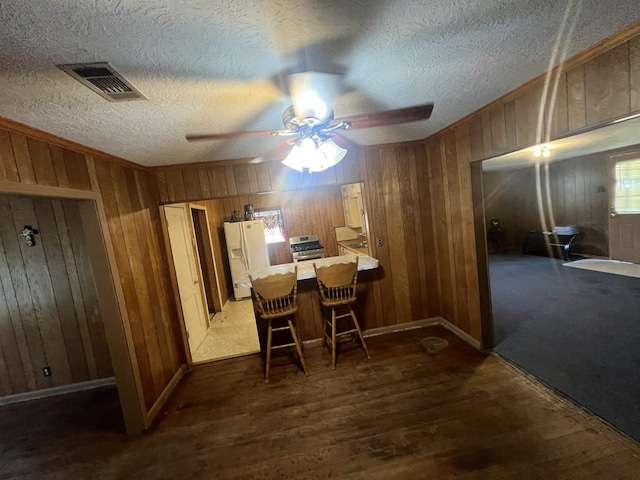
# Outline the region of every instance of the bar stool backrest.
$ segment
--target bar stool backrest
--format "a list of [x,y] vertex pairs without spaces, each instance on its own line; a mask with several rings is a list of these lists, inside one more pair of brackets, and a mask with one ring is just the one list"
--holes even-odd
[[338,305],[350,303],[356,300],[356,289],[358,266],[358,260],[357,256],[355,262],[345,263],[338,263],[331,265],[318,267],[314,262],[314,267],[321,297],[322,303],[328,306],[333,305]]
[[253,279],[250,274],[249,276],[255,299],[257,303],[259,312],[263,318],[279,317],[293,313],[297,310],[297,265],[292,272],[271,275],[266,277]]

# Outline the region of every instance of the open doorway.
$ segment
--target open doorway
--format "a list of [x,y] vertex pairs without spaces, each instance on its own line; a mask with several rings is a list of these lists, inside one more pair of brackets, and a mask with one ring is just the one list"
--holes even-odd
[[11,378],[2,380],[5,395],[32,396],[54,395],[113,383],[115,377],[121,412],[127,433],[140,433],[151,422],[136,382],[135,367],[129,353],[133,348],[120,285],[115,280],[118,274],[113,247],[106,229],[106,216],[99,196],[96,192],[53,187],[0,182],[0,193],[8,195],[3,203],[2,247],[6,264],[0,270],[5,311],[3,317],[3,340],[11,329],[15,335],[11,342],[3,341],[3,371]]
[[[482,197],[474,199],[474,206],[482,211],[481,222],[476,226],[486,237],[480,239],[488,253],[483,252],[487,273],[496,352],[636,439],[640,441],[640,419],[636,400],[640,394],[636,369],[630,366],[640,364],[640,354],[636,346],[640,340],[640,329],[637,324],[637,313],[640,309],[640,287],[637,277],[577,266],[586,260],[610,261],[609,240],[609,204],[610,184],[608,164],[611,157],[621,154],[621,150],[573,152],[556,148],[557,156],[552,162],[535,165],[529,149],[486,161],[480,171]],[[554,238],[561,238],[564,227],[584,234],[581,245],[567,250]],[[499,219],[503,239],[501,244],[490,242],[491,220]],[[589,144],[589,140],[573,139],[570,143],[581,146]],[[548,239],[539,246],[531,243],[531,237]],[[521,164],[509,163],[520,158]]]
[[169,239],[167,243],[170,256],[173,260],[172,274],[178,302],[182,309],[183,332],[194,364],[203,363],[256,353],[260,351],[252,301],[249,299],[239,302],[223,299],[218,266],[222,264],[219,254],[213,247],[213,233],[215,229],[210,223],[210,218],[204,205],[180,203],[164,206],[165,228]]

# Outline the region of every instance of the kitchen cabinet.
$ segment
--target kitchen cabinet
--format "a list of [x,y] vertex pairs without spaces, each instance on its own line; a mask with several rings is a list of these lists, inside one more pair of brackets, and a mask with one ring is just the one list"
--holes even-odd
[[343,206],[346,226],[353,228],[358,228],[364,231],[364,208],[360,184],[352,184],[348,185],[342,186],[342,192]]

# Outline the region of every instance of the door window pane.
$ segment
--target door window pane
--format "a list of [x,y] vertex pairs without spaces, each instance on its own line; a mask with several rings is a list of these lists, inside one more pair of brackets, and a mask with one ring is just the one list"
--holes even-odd
[[615,192],[614,209],[616,213],[640,214],[640,159],[636,159],[617,162],[615,166]]

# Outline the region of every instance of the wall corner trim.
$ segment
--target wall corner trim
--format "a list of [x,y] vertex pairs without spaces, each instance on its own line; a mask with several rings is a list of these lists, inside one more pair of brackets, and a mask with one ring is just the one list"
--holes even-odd
[[145,429],[148,429],[151,425],[175,388],[187,372],[187,367],[184,363],[176,373],[148,412],[145,419]]

